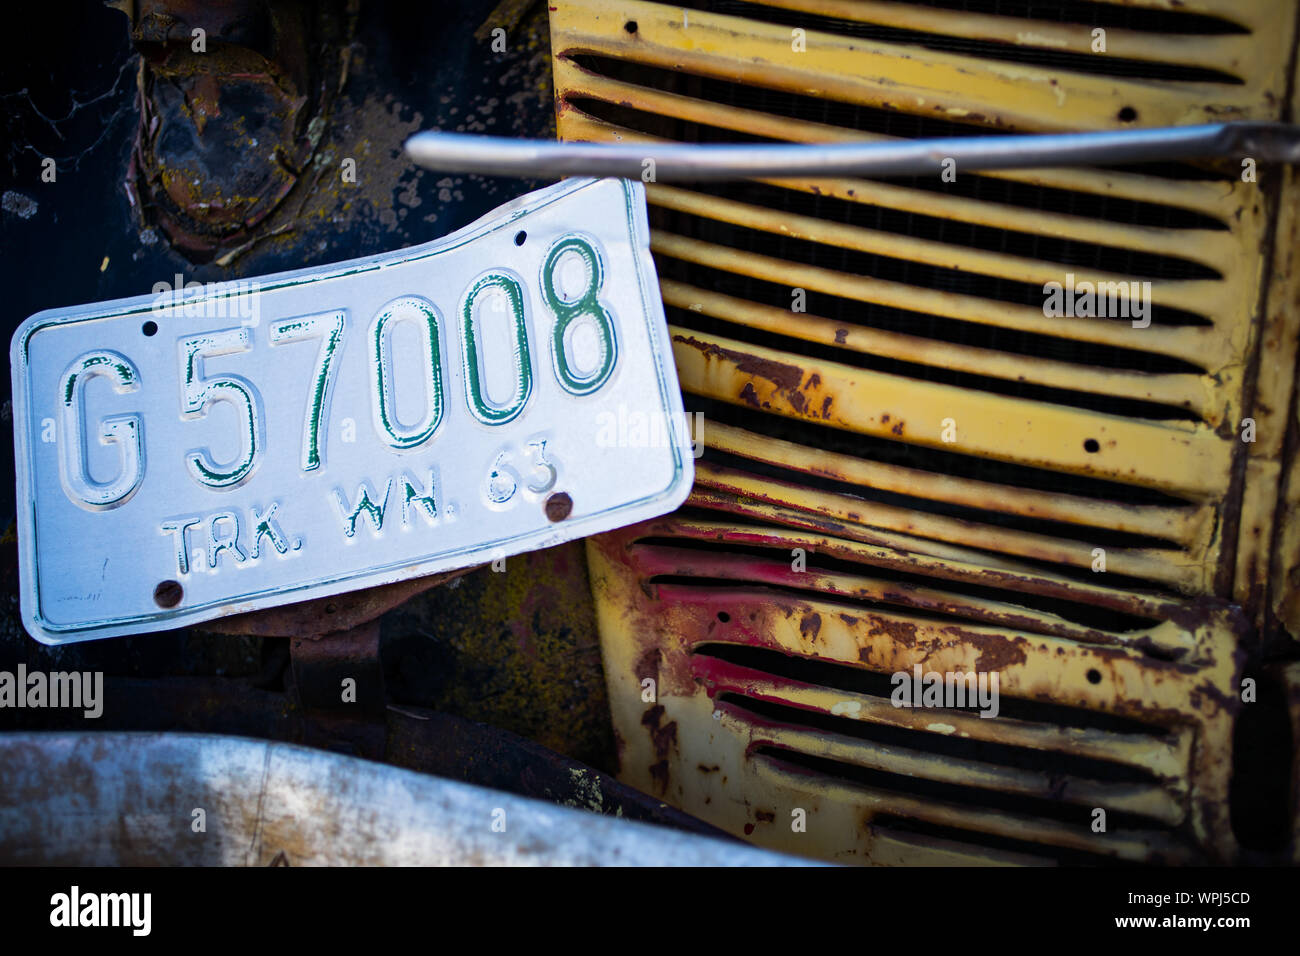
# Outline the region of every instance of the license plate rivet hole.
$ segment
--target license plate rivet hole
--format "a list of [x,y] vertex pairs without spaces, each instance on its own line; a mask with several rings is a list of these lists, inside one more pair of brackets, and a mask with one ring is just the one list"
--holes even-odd
[[154,599],[156,604],[163,608],[172,608],[178,605],[183,597],[183,586],[175,580],[166,580],[159,583],[154,590]]
[[514,241],[517,246],[523,246],[527,238],[527,234],[525,230],[521,230],[515,234]]
[[568,517],[572,510],[573,504],[570,494],[563,492],[556,492],[547,498],[544,506],[547,517],[553,522],[559,522]]
[[145,321],[141,328],[142,333],[147,337],[151,337],[157,333],[158,327],[156,323],[152,320]]

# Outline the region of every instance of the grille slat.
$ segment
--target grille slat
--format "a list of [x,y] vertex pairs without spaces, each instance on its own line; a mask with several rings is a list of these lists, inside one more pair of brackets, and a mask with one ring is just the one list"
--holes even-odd
[[[648,202],[663,209],[724,222],[740,227],[895,260],[901,260],[1041,286],[1060,279],[1067,269],[1060,264],[956,246],[946,242],[912,238],[726,199],[687,189],[653,184],[647,187]],[[1212,305],[1221,285],[1216,282],[1188,280],[1151,282],[1152,304],[1190,311],[1189,307],[1203,308],[1208,291]],[[1123,274],[1079,268],[1074,282],[1126,283],[1142,279],[1141,273]]]
[[959,735],[964,739],[1047,753],[1065,753],[1150,772],[1157,778],[1173,782],[1186,777],[1190,739],[1185,733],[1161,737],[1151,734],[1120,733],[1009,718],[991,720],[957,710],[941,708],[921,710],[894,707],[887,698],[835,688],[817,686],[711,657],[696,658],[696,670],[713,688],[716,696],[732,694],[757,700],[775,702],[819,714],[848,714],[857,721],[913,732],[918,735]]
[[879,462],[773,438],[710,419],[706,427],[708,448],[738,456],[767,462],[795,472],[917,497],[1054,521],[1068,522],[1170,540],[1186,547],[1195,544],[1205,532],[1206,509],[1186,507],[1137,506],[1079,496],[1021,488]]
[[1088,828],[1085,815],[1081,814],[1079,824],[1072,825],[1022,814],[982,808],[965,803],[936,799],[930,796],[919,797],[845,780],[826,772],[815,774],[770,756],[758,755],[753,760],[757,776],[789,788],[805,788],[814,783],[831,799],[869,809],[873,814],[899,816],[939,825],[1058,848],[1092,856],[1099,861],[1108,858],[1121,860],[1155,862],[1165,865],[1196,862],[1198,857],[1194,850],[1167,834],[1156,830],[1119,830],[1098,834]]
[[[1225,345],[1221,331],[1207,327],[1151,327],[1136,331],[1125,323],[1093,318],[1077,318],[1068,323],[1045,317],[1041,308],[997,302],[974,296],[907,285],[891,281],[850,275],[832,269],[785,260],[677,235],[662,229],[652,234],[651,249],[658,255],[793,288],[801,288],[864,303],[915,312],[920,316],[933,314],[1007,330],[1123,348],[1143,348],[1161,351],[1189,361],[1212,353],[1213,347]],[[1134,331],[1145,333],[1135,344]]]
[[[1129,29],[1123,19],[1107,24],[1104,51],[1095,51],[1091,24],[1098,22],[1096,6],[1086,12],[1086,24],[1032,19],[961,10],[938,10],[915,4],[866,0],[724,0],[715,3],[697,2],[685,5],[787,25],[824,29],[843,35],[862,35],[998,58],[1024,57],[1030,49],[1028,62],[1043,62],[1101,73],[1171,79],[1182,77],[1215,80],[1210,73],[1218,72],[1225,81],[1240,82],[1237,75],[1250,50],[1245,28],[1229,20],[1169,15],[1164,29],[1158,32]],[[1142,63],[1169,65],[1173,71],[1141,70]],[[1200,64],[1202,73],[1193,72],[1188,63]],[[1116,69],[1117,60],[1125,65]]]
[[897,746],[884,747],[821,729],[808,729],[795,724],[759,719],[743,708],[722,703],[722,725],[747,736],[751,753],[773,746],[874,771],[881,771],[955,786],[994,791],[1085,806],[1105,806],[1124,813],[1139,815],[1165,826],[1177,827],[1186,817],[1179,797],[1156,785],[1115,783],[1020,770],[969,760],[962,760]]
[[1216,411],[1206,404],[1205,378],[1198,376],[1147,373],[1139,371],[1113,372],[1037,356],[1032,363],[1015,353],[882,330],[748,300],[661,277],[660,284],[664,305],[699,313],[764,332],[799,338],[811,343],[871,355],[887,355],[896,360],[1006,380],[1026,382],[1070,390],[1089,392],[1188,409],[1205,421]]
[[[856,525],[908,535],[914,538],[946,542],[1064,568],[1089,569],[1097,560],[1095,541],[1069,539],[951,517],[808,488],[731,469],[721,469],[703,463],[697,466],[696,488],[718,491],[753,501],[779,505],[796,498],[802,511],[837,523],[842,529]],[[1184,559],[1182,551],[1118,547],[1098,534],[1094,537],[1105,541],[1106,572],[1189,590],[1201,585],[1207,569],[1177,564]]]
[[[1170,634],[1154,622],[1127,618],[1117,612],[1099,613],[1096,607],[1081,603],[1089,596],[1086,590],[1063,599],[1050,591],[996,589],[955,567],[928,579],[926,563],[904,555],[875,552],[849,542],[781,534],[779,529],[767,529],[766,548],[773,549],[776,542],[807,550],[808,568],[796,572],[774,552],[756,545],[748,551],[717,549],[710,551],[668,546],[667,542],[635,544],[637,562],[652,584],[683,581],[688,588],[696,581],[733,586],[748,584],[778,588],[805,598],[820,596],[849,606],[887,612],[912,625],[914,611],[922,619],[964,621],[1027,633],[1056,636],[1083,643],[1158,651],[1170,657],[1183,657],[1195,646],[1184,635]],[[838,554],[861,562],[860,566],[845,570],[843,556],[829,569],[824,559]],[[735,538],[760,539],[762,532],[736,531]]]
[[[734,549],[803,548],[807,554],[825,555],[839,562],[851,562],[973,585],[992,585],[995,575],[983,553],[973,553],[970,560],[960,561],[949,555],[938,557],[912,549],[904,550],[841,536],[770,525],[741,525],[713,516],[708,519],[677,516],[655,539],[664,543],[700,543],[701,547],[733,545]],[[1121,588],[1093,581],[1083,581],[1028,567],[1007,567],[999,569],[1001,591],[1078,603],[1152,621],[1163,621],[1182,609],[1176,598],[1158,593]],[[1195,645],[1186,635],[1178,635],[1172,644],[1156,639],[1150,646],[1161,646],[1174,655],[1181,655]]]
[[[1165,489],[1197,498],[1226,491],[1232,446],[1208,427],[1148,422],[1042,402],[1029,401],[819,360],[669,325],[681,386],[688,392],[782,416],[828,424],[841,429],[1049,469]],[[1133,467],[1141,459],[1141,472]]]

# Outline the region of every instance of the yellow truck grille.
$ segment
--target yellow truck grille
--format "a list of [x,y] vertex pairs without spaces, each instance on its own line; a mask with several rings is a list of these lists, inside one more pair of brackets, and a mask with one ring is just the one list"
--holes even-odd
[[[1294,191],[1229,168],[1166,165],[963,173],[948,178],[787,179],[684,186],[647,183],[654,249],[687,408],[705,415],[694,493],[681,513],[594,540],[588,549],[624,779],[741,835],[790,851],[868,862],[1230,859],[1238,850],[1227,818],[1232,726],[1243,662],[1234,596],[1260,617],[1290,378],[1259,368],[1261,338],[1287,356],[1294,347],[1294,310],[1280,311],[1267,278],[1277,210]],[[669,4],[553,0],[551,18],[559,136],[566,139],[631,142],[835,142],[1282,118],[1288,93],[1297,8],[1288,2],[1100,3],[1039,3],[806,0]],[[893,707],[890,674],[923,671],[998,673],[1000,714]],[[1150,289],[1143,315],[1087,315],[1085,289]],[[1046,283],[1061,284],[1063,316],[1046,309]],[[1244,418],[1271,433],[1259,444],[1241,440]]]

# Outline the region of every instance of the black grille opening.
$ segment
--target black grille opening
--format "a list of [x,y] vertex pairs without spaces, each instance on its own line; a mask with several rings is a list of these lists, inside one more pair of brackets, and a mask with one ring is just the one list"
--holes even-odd
[[752,409],[688,393],[683,397],[688,411],[699,412],[705,416],[705,439],[706,451],[708,421],[715,420],[771,438],[869,460],[927,471],[942,475],[956,475],[993,484],[1000,484],[1136,505],[1185,506],[1188,501],[1157,490],[1080,475],[1069,474],[844,431],[806,419],[790,419],[782,416],[753,414]]
[[1137,279],[1160,280],[1217,280],[1223,277],[1218,270],[1193,261],[1172,256],[1033,234],[916,213],[908,210],[859,203],[827,195],[777,187],[751,180],[731,183],[698,183],[687,186],[691,191],[794,215],[909,237],[919,237],[948,244],[1079,268],[1094,269]]
[[[985,525],[1083,543],[1091,546],[1182,551],[1180,543],[1158,537],[995,510],[918,497],[787,468],[779,464],[715,449],[706,444],[703,460],[717,466],[799,487],[841,495],[857,500],[948,517],[974,525]],[[1106,581],[1113,581],[1108,571]]]
[[[564,57],[593,74],[653,89],[684,95],[722,106],[729,106],[868,133],[904,139],[1005,135],[1035,131],[968,123],[874,107],[705,76],[597,54],[572,52]],[[703,125],[656,114],[644,114],[649,125],[621,124],[651,134],[689,142],[710,142]],[[1142,167],[1148,176],[1164,179],[1230,179],[1229,173],[1178,162],[1163,162]],[[958,176],[954,183],[943,183],[938,176],[888,176],[894,183],[966,194],[957,184],[967,180],[987,178],[977,173],[973,176]],[[1149,220],[1138,224],[1160,225],[1173,207],[1119,199],[1116,209],[1144,209]],[[1105,196],[1056,189],[1052,192],[1088,197],[1082,215],[1110,218],[1092,210],[1091,203],[1106,208]],[[1189,211],[1186,228],[1227,228],[1209,216]],[[723,141],[757,141],[738,131],[720,130],[713,134]],[[628,113],[613,112],[599,118],[618,123],[614,116],[630,116],[639,112],[628,108]],[[1029,208],[1038,208],[1032,197],[1021,191]],[[598,102],[578,95],[571,101]],[[618,110],[614,104],[603,104],[601,110]]]
[[[1149,629],[1157,621],[1091,604],[1066,600],[1022,590],[1013,591],[948,577],[942,578],[838,558],[813,550],[806,555],[808,568],[813,572],[844,574],[873,581],[924,588],[946,593],[955,604],[965,599],[994,601],[1009,605],[1011,609],[1024,608],[1051,615],[1078,626],[1116,633],[1134,632]],[[708,556],[724,556],[768,561],[785,567],[789,565],[789,549],[781,547],[766,548],[727,542],[715,542],[683,537],[647,537],[637,541],[639,547],[667,547]],[[966,619],[973,623],[988,623],[988,619],[976,610],[947,612],[917,607],[919,612]],[[907,592],[899,592],[900,602],[891,602],[891,606],[910,608]],[[1033,630],[1035,625],[1026,621],[1024,630]],[[701,563],[704,568],[709,566],[706,557]]]
[[869,827],[880,832],[941,840],[994,851],[1002,851],[1048,859],[1058,864],[1075,866],[1136,867],[1142,865],[1121,858],[1005,837],[957,827],[951,827],[918,820],[912,820],[892,814],[881,814],[872,818]]
[[[888,699],[893,689],[888,676],[862,668],[821,660],[797,657],[779,651],[739,644],[711,642],[696,645],[693,654],[714,657],[727,662],[802,683]],[[1170,732],[1161,725],[1083,708],[1000,695],[1000,717],[1055,726],[1089,729],[1119,734],[1142,734],[1163,738]]]
[[[1043,285],[890,257],[734,225],[723,221],[650,205],[650,226],[673,234],[790,262],[838,271],[847,275],[881,279],[922,289],[968,295],[996,302],[1043,308],[1046,298]],[[1213,324],[1209,318],[1186,310],[1151,302],[1147,314],[1153,326],[1207,326]],[[1112,318],[1106,320],[1131,326],[1131,318]]]
[[1252,33],[1245,26],[1212,13],[1194,13],[1189,10],[1165,10],[1135,5],[1119,5],[1110,0],[923,0],[926,6],[973,13],[986,13],[1001,17],[1013,17],[1019,20],[1042,20],[1063,23],[1080,23],[1084,26],[1116,26],[1147,33],[1208,35]]
[[[1189,408],[1096,392],[1084,392],[1012,379],[985,376],[943,367],[913,363],[879,354],[835,347],[779,334],[669,305],[665,310],[669,322],[699,333],[727,337],[752,345],[783,351],[797,357],[825,360],[857,368],[995,394],[1101,412],[1112,415],[1150,421],[1202,421],[1201,416]],[[661,276],[669,276],[672,270],[662,268]]]
[[909,44],[944,52],[1090,74],[1180,82],[1216,83],[1240,86],[1243,81],[1233,74],[1199,66],[1120,58],[1110,55],[1013,45],[995,41],[922,31],[777,8],[741,0],[686,0],[678,5],[724,15],[741,16],[752,20],[895,44]]
[[[829,294],[813,289],[804,289],[804,302],[808,315],[822,317],[850,327],[861,326],[954,344],[1087,366],[1155,374],[1205,374],[1201,368],[1182,359],[1150,352],[1053,336],[1029,331],[966,321],[926,312],[912,311]],[[707,290],[784,310],[791,308],[794,287],[677,259],[665,253],[656,253],[658,275]]]
[[[1090,833],[1091,808],[1087,806],[930,780],[863,767],[843,761],[813,755],[777,746],[763,746],[754,750],[754,756],[808,770],[821,776],[923,800],[941,801],[974,809],[1022,815],[1075,828],[1081,833]],[[1170,831],[1165,824],[1135,813],[1107,809],[1107,834],[1123,836],[1126,829],[1137,832]]]
[[1241,34],[1250,33],[1249,29],[1235,22],[1216,15],[1178,10],[1164,10],[1146,6],[1120,5],[1108,0],[925,0],[926,6],[965,12],[995,15],[1013,18],[1077,24],[1093,27],[1099,26],[1158,33],[1202,35]]
[[[956,760],[970,761],[1035,773],[1046,773],[1054,779],[1069,777],[1100,782],[1160,785],[1157,776],[1146,768],[1078,755],[1068,751],[1038,750],[1008,744],[897,727],[805,709],[794,705],[759,699],[730,692],[721,692],[716,699],[768,721],[860,740],[885,747],[899,747]],[[973,716],[979,713],[977,705],[961,708],[944,708],[947,713],[958,710]],[[883,676],[892,693],[895,685],[891,677]],[[940,719],[939,709],[926,709]],[[999,715],[1004,695],[999,693]]]
[[[728,524],[751,530],[761,530],[767,534],[778,533],[784,528],[828,534],[832,537],[844,536],[843,523],[811,511],[802,511],[794,505],[784,505],[787,514],[762,518],[744,513],[744,509],[751,508],[758,514],[762,503],[750,497],[720,490],[709,489],[710,498],[706,507],[703,501],[698,507],[685,507],[674,513],[686,518],[712,522],[724,521]],[[1054,578],[1063,578],[1081,583],[1096,584],[1098,575],[1089,565],[1068,565],[1018,554],[995,551],[967,543],[964,548],[975,553],[977,562],[981,554],[992,560],[1002,561],[1010,557],[1030,571]],[[1123,575],[1108,569],[1105,584],[1112,589],[1121,589],[1129,594],[1141,593],[1154,600],[1182,600],[1185,596],[1166,583],[1129,575]],[[1175,660],[1182,656],[1148,642],[1139,642],[1145,652],[1161,660]],[[1121,602],[1109,605],[1113,607],[1132,607]]]
[[1241,709],[1233,729],[1233,766],[1229,802],[1233,832],[1244,847],[1265,852],[1284,852],[1292,836],[1294,822],[1289,811],[1294,797],[1292,775],[1300,740],[1294,740],[1287,706],[1288,688],[1269,671],[1252,667],[1242,676],[1254,679],[1259,686],[1258,700]]

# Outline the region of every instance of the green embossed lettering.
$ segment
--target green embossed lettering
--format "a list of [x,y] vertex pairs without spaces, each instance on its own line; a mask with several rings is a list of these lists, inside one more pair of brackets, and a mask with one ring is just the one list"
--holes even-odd
[[86,383],[97,376],[108,377],[118,395],[133,392],[139,387],[139,372],[125,357],[115,352],[102,350],[83,353],[67,367],[60,382],[59,391],[62,401],[60,420],[60,475],[65,492],[71,500],[94,509],[110,509],[124,504],[140,486],[144,474],[143,420],[134,414],[105,417],[100,423],[98,439],[102,445],[118,445],[121,464],[117,477],[106,483],[94,482],[88,470],[83,394]]
[[[462,302],[461,313],[464,347],[464,362],[467,397],[471,412],[480,421],[489,425],[503,424],[516,418],[525,406],[531,393],[532,381],[531,359],[525,321],[523,289],[516,279],[503,273],[487,273],[474,282]],[[479,342],[474,313],[476,302],[483,293],[494,288],[505,296],[511,313],[515,378],[514,394],[508,404],[499,407],[489,402],[482,378],[484,364]]]
[[[406,296],[393,301],[380,310],[371,329],[371,371],[373,386],[375,420],[380,433],[389,444],[398,449],[412,448],[426,442],[437,429],[443,417],[443,396],[438,313],[432,304],[421,298]],[[423,419],[412,428],[403,428],[396,418],[396,394],[394,389],[390,339],[393,324],[406,320],[414,320],[422,338],[421,353],[427,361],[426,407]]]
[[338,311],[284,320],[271,325],[270,340],[273,345],[318,338],[322,340],[313,372],[307,411],[305,416],[301,467],[304,472],[320,468],[322,457],[322,447],[335,373],[334,359],[341,346],[345,325],[345,312]]
[[243,352],[251,348],[247,328],[232,328],[180,339],[179,346],[182,415],[187,419],[202,418],[211,402],[226,401],[236,406],[239,413],[242,451],[228,467],[214,462],[206,450],[191,451],[185,458],[190,474],[201,484],[215,488],[233,487],[242,483],[251,475],[258,461],[261,443],[261,422],[260,397],[252,384],[239,376],[227,375],[206,379],[202,376],[202,359],[206,357]]
[[[566,390],[576,395],[590,394],[600,388],[612,374],[617,358],[617,343],[611,315],[598,299],[603,282],[603,263],[592,243],[580,236],[570,235],[560,239],[550,248],[542,266],[541,279],[544,299],[557,318],[553,331],[553,362],[557,379]],[[586,376],[577,374],[569,360],[565,337],[573,323],[587,317],[595,324],[599,344],[599,359],[594,369]],[[587,281],[583,291],[573,300],[563,299],[556,287],[556,272],[565,254],[578,254],[586,268]]]

